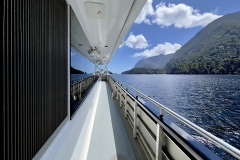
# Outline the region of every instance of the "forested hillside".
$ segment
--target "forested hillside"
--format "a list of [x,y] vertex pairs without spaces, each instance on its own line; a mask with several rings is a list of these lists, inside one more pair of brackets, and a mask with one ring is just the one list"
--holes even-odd
[[144,68],[149,69],[164,68],[169,61],[173,56],[175,54],[169,54],[165,55],[161,54],[160,55],[151,57],[144,59],[143,59],[139,61],[135,64],[134,68]]
[[212,22],[205,27],[200,31],[190,40],[177,51],[176,52],[171,60],[167,64],[165,68],[167,71],[167,73],[195,74],[240,74],[240,12],[235,12],[237,13],[228,14]]

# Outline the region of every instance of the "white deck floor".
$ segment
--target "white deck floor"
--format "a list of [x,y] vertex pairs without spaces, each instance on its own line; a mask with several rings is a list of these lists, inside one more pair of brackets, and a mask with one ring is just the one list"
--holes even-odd
[[100,92],[99,99],[97,107],[96,114],[94,121],[88,153],[87,160],[108,160],[123,159],[132,160],[136,159],[133,148],[131,144],[125,128],[115,101],[111,99],[111,95],[112,91],[109,84],[106,82],[102,81]]

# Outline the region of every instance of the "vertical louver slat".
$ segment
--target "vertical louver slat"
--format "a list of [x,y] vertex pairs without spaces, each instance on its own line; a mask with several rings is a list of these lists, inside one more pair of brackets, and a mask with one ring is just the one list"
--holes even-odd
[[67,26],[67,5],[65,0],[44,0],[40,1],[36,0],[3,0],[3,78],[3,116],[3,141],[2,145],[3,151],[2,159],[31,159],[38,151],[61,123],[67,116],[67,101],[68,97],[67,93],[68,69]]

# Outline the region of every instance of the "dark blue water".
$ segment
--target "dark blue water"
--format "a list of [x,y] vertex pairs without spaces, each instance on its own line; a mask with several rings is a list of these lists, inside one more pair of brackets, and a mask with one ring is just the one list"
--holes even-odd
[[93,74],[71,74],[71,78],[70,76],[71,80],[71,84],[77,80],[86,78],[92,75]]
[[[120,75],[114,74],[113,76],[125,82],[145,94],[169,108],[187,119],[203,128],[214,135],[222,139],[240,150],[240,76],[224,75]],[[188,128],[169,115],[165,115],[199,141],[207,146],[221,157],[224,159],[235,159],[232,157],[192,130]],[[154,113],[159,114],[159,109],[155,106],[147,101],[146,99],[142,98],[142,100]],[[134,92],[130,91],[134,94]]]

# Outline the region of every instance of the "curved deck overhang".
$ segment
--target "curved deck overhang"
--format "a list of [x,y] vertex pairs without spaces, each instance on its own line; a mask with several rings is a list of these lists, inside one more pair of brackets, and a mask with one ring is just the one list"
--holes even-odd
[[99,65],[107,65],[118,48],[122,43],[127,33],[137,17],[147,0],[129,0],[125,1],[121,0],[97,0],[92,2],[85,0],[66,0],[71,6],[75,15],[71,14],[71,45],[92,62]]

